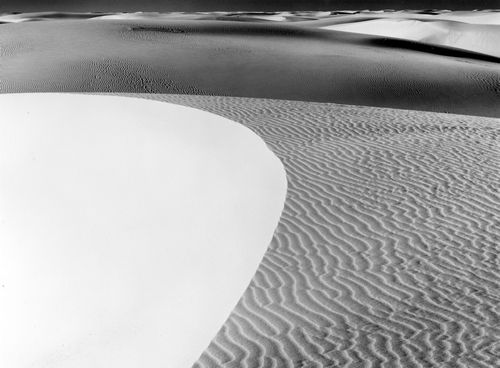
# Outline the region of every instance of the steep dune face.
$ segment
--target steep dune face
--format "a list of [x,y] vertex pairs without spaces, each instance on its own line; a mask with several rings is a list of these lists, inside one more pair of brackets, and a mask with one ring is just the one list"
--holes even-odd
[[499,95],[500,72],[498,58],[443,48],[422,47],[415,42],[380,42],[380,37],[293,26],[286,24],[212,21],[164,20],[85,20],[34,22],[2,25],[1,44],[0,91],[5,92],[54,92],[67,91],[102,92],[142,92],[242,96],[342,103],[493,116],[500,116]]
[[499,287],[500,271],[498,267],[500,224],[500,125],[497,119],[352,106],[300,102],[219,97],[156,95],[143,95],[143,97],[200,108],[240,122],[260,135],[283,162],[288,175],[288,190],[284,211],[270,247],[249,288],[196,367],[379,367],[497,367],[500,335]]
[[175,105],[122,97],[49,94],[1,95],[0,147],[0,366],[17,368],[40,367],[89,368],[188,367],[193,364],[228,316],[249,283],[270,242],[282,211],[286,190],[286,177],[282,164],[257,135],[239,124],[207,112]]
[[500,25],[475,25],[452,21],[426,21],[403,19],[377,19],[322,27],[326,29],[390,37],[412,40],[437,45],[443,45],[487,54],[500,57]]

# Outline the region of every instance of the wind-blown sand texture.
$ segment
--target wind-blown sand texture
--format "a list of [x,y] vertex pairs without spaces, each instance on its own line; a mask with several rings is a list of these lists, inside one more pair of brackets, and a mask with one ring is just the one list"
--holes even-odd
[[0,366],[7,368],[89,368],[190,367],[224,322],[248,285],[271,240],[282,210],[286,192],[286,177],[282,164],[257,135],[241,125],[205,111],[153,101],[120,97],[59,94],[0,94],[1,117],[0,128]]
[[[497,31],[487,31],[486,44],[479,48],[459,49],[459,44],[449,47],[449,37],[439,45],[416,41],[322,29],[338,19],[334,16],[310,21],[228,21],[213,15],[205,15],[200,19],[189,19],[194,15],[116,15],[114,19],[63,19],[59,13],[57,20],[0,24],[0,92],[119,92],[218,95],[329,102],[500,117],[500,58],[495,56]],[[461,37],[462,44],[479,44],[475,38]],[[475,52],[491,50],[493,55]],[[477,25],[481,27],[498,27],[494,25]],[[466,24],[463,29],[477,26]],[[444,38],[436,31],[435,37]]]
[[[0,79],[0,92],[107,92],[170,102],[210,111],[240,123],[256,132],[282,161],[287,171],[288,189],[285,208],[269,248],[248,290],[194,367],[299,368],[367,367],[400,368],[488,368],[500,366],[500,169],[500,120],[483,117],[434,113],[441,112],[500,117],[500,75],[497,40],[500,12],[410,12],[338,12],[109,14],[62,20],[61,14],[25,16],[0,19]],[[355,29],[372,34],[345,32]],[[389,30],[400,38],[386,37]]]
[[241,98],[141,94],[137,96],[204,109],[241,123],[256,132],[283,162],[288,175],[288,191],[283,214],[269,249],[250,286],[224,326],[195,366],[200,367],[459,367],[492,367],[500,365],[500,195],[500,122],[496,119],[355,106]]

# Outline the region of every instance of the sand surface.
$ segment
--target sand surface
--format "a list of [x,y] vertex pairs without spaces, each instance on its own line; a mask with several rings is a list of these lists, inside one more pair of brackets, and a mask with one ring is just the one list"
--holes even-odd
[[228,320],[195,367],[464,367],[492,367],[500,365],[500,269],[499,265],[500,243],[500,121],[496,119],[343,105],[270,100],[145,94],[139,96],[200,108],[237,121],[256,132],[282,161],[287,171],[288,189],[285,208],[271,244],[250,286]]
[[310,22],[343,23],[368,19],[403,19],[401,18],[431,21],[442,20],[455,21],[472,24],[493,24],[500,25],[500,11],[493,9],[476,10],[472,11],[461,10],[455,11],[434,9],[436,10],[393,10],[381,11],[359,10],[313,11],[281,11],[269,12],[221,11],[199,12],[165,12],[161,13],[152,11],[96,13],[54,12],[55,11],[7,14],[0,14],[0,22],[18,22],[52,20],[64,18],[73,19],[147,19],[156,18],[173,19],[177,18],[190,19],[231,20],[246,21],[299,22],[305,21]]
[[[176,14],[171,17],[139,14],[123,16],[124,19],[72,19],[0,24],[0,92],[119,92],[218,95],[329,102],[500,117],[500,72],[497,43],[498,31],[490,31],[491,25],[461,24],[459,28],[465,30],[471,27],[487,27],[486,37],[473,30],[473,36],[461,35],[460,44],[477,46],[461,49],[433,25],[424,25],[433,36],[419,30],[409,30],[417,38],[440,39],[441,45],[415,41],[324,29],[320,27],[333,26],[329,17],[314,21],[241,21],[221,20],[215,15],[197,15],[203,19],[183,19],[192,15]],[[477,41],[478,37],[486,41],[484,45]]]
[[373,20],[359,21],[351,23],[345,23],[322,27],[326,29],[397,38],[416,41],[423,43],[452,47],[487,54],[498,57],[500,56],[500,25],[494,25],[470,24],[454,21],[447,21],[443,20],[437,21],[405,19],[377,19]]
[[286,190],[286,177],[282,164],[257,135],[241,125],[207,112],[165,103],[120,97],[49,94],[0,95],[1,115],[0,132],[0,366],[12,368],[50,367],[55,368],[165,367],[184,368],[193,364],[228,316],[249,283],[269,244],[283,208]]
[[500,366],[500,107],[500,74],[498,48],[499,12],[402,11],[396,12],[331,12],[123,14],[108,14],[86,19],[56,20],[48,16],[0,26],[0,92],[108,92],[185,105],[215,113],[250,128],[263,139],[285,166],[288,183],[285,207],[269,247],[251,283],[238,304],[194,367],[265,368],[381,367],[386,368],[488,368]]

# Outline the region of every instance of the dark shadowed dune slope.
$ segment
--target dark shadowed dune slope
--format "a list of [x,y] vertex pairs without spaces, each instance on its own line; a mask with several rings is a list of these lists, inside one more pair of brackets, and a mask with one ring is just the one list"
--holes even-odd
[[493,57],[442,48],[436,49],[409,43],[380,41],[380,37],[317,29],[308,29],[287,24],[175,20],[54,20],[0,25],[0,92],[111,92],[174,93],[254,97],[340,103],[492,116],[500,116],[500,63]]
[[368,42],[374,45],[380,46],[383,48],[387,48],[404,49],[448,57],[452,57],[482,61],[496,63],[500,63],[500,58],[495,56],[485,54],[467,50],[451,47],[439,45],[434,45],[415,41],[384,37],[370,39]]
[[223,116],[245,125],[260,135],[284,164],[288,179],[288,191],[283,213],[271,244],[251,284],[230,317],[195,367],[298,368],[338,368],[382,367],[407,368],[438,367],[448,368],[497,367],[500,362],[500,195],[500,125],[498,119],[377,108],[287,101],[201,96],[154,95],[143,94],[138,96],[200,108]]

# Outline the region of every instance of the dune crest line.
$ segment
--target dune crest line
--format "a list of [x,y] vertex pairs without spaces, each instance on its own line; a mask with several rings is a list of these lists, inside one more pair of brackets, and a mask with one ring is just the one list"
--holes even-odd
[[229,315],[250,282],[271,240],[282,211],[286,192],[286,177],[283,165],[258,135],[242,125],[208,112],[183,106],[127,97],[68,94],[3,94],[0,99],[3,114],[0,131],[0,366],[13,368],[46,367],[56,368],[161,367],[184,368],[194,363]]
[[500,249],[500,154],[499,150],[500,128],[498,119],[356,106],[242,98],[142,94],[137,96],[195,107],[219,114],[241,123],[258,133],[282,161],[287,171],[288,189],[285,208],[271,244],[251,284],[230,317],[194,367],[202,367],[492,367],[499,363],[500,311],[499,259]]
[[[394,39],[381,36],[322,29],[322,23],[298,22],[240,22],[234,21],[165,19],[153,17],[149,19],[94,20],[57,20],[3,24],[0,36],[0,93],[35,92],[132,93],[148,93],[229,96],[323,102],[476,115],[500,118],[499,55],[479,53],[496,48],[496,30],[486,32],[490,36],[466,38],[457,43],[448,38],[426,41],[416,30],[410,39]],[[466,46],[482,44],[488,46],[484,50]],[[404,24],[397,27],[405,29]]]

